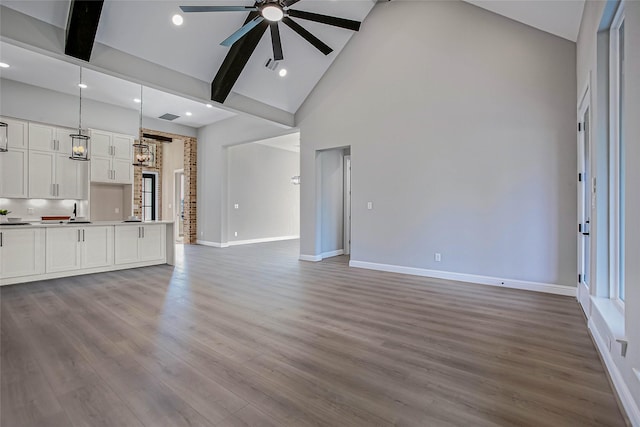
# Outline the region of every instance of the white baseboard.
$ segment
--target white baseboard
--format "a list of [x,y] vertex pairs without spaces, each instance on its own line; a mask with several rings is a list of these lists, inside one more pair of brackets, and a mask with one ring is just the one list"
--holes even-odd
[[264,238],[244,240],[232,241],[228,241],[228,246],[244,245],[249,244],[262,243],[279,241],[299,239],[301,237],[297,235],[295,236],[284,236]]
[[299,260],[304,261],[317,262],[322,260],[322,256],[320,255],[308,255],[300,254],[299,256]]
[[337,250],[323,253],[321,255],[322,260],[323,259],[332,257],[339,256],[344,254],[344,250],[342,249]]
[[322,260],[323,259],[341,255],[345,254],[343,248],[338,250],[323,253],[319,255],[308,255],[300,254],[299,259],[299,260],[306,261],[317,262]]
[[473,283],[477,284],[534,291],[576,297],[576,288],[562,285],[533,282],[509,279],[504,279],[493,277],[461,273],[457,273],[442,271],[393,265],[351,260],[348,266],[359,268],[413,275]]
[[597,349],[601,356],[619,398],[632,426],[640,426],[640,409],[634,399],[632,394],[627,385],[623,377],[614,361],[604,340],[592,318],[588,322],[588,327],[594,339]]
[[201,245],[219,248],[225,248],[229,246],[227,243],[213,242],[201,240],[196,240],[196,244]]

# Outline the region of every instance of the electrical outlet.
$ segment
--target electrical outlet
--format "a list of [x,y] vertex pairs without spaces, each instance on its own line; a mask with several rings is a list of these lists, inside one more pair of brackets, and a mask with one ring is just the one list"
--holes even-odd
[[200,233],[200,237],[203,237],[204,236],[204,232],[202,230]]
[[373,208],[373,203],[371,202],[367,202],[367,208],[368,210],[372,210]]
[[435,253],[434,256],[435,261],[437,262],[441,262],[441,254],[439,253]]
[[234,232],[234,236],[237,237],[238,236],[238,232],[236,232],[238,231]]
[[239,209],[239,204],[234,204],[234,209]]
[[120,210],[117,206],[115,209],[115,213],[117,214],[121,211]]

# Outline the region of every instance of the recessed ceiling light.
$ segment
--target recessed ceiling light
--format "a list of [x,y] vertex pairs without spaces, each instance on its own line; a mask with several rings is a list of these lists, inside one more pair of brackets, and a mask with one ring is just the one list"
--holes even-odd
[[2,62],[0,62],[0,68],[9,68],[10,66],[9,64]]
[[192,116],[192,114],[193,113],[189,112],[184,113],[187,115],[185,116]]
[[83,83],[79,83],[78,86],[79,87],[82,89],[86,89],[88,87],[87,85]]
[[184,21],[182,16],[179,14],[177,14],[173,16],[172,19],[173,24],[177,26],[181,26],[182,25]]
[[281,70],[280,68],[279,74],[281,77],[285,77],[287,74],[287,69],[283,68]]
[[206,104],[206,107],[209,108],[213,108],[213,105],[211,104]]
[[138,98],[134,98],[133,100],[135,103],[139,103],[142,101]]

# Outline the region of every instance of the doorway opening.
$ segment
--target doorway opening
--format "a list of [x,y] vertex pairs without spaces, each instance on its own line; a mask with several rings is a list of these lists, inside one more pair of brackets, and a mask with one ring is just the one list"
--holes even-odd
[[352,227],[351,214],[351,152],[350,147],[340,147],[316,152],[316,160],[317,175],[319,179],[318,188],[319,219],[320,227],[319,239],[320,259],[350,254],[352,245],[351,232]]

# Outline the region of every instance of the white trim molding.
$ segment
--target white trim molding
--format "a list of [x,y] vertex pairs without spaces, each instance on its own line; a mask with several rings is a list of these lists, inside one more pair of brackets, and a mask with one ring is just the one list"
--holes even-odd
[[282,236],[265,238],[251,239],[247,240],[229,241],[226,246],[233,246],[250,244],[261,243],[280,241],[289,240],[293,240],[298,239],[301,237],[297,235],[295,236]]
[[303,261],[307,261],[316,262],[323,260],[323,259],[337,256],[344,255],[344,249],[339,249],[337,250],[332,251],[328,252],[325,252],[319,255],[308,255],[300,254],[299,259],[299,260]]
[[202,240],[196,240],[196,244],[206,246],[218,248],[225,248],[229,246],[227,243],[214,242]]
[[322,255],[310,255],[300,254],[298,259],[302,261],[317,262],[322,260]]
[[608,347],[592,318],[588,322],[588,327],[601,357],[608,372],[619,399],[630,421],[632,426],[640,426],[640,409],[637,405],[632,394],[611,355]]
[[352,267],[412,275],[465,282],[477,284],[541,292],[567,296],[576,296],[576,287],[553,284],[526,281],[510,279],[504,279],[493,277],[462,273],[458,273],[410,267],[351,260],[348,265]]

